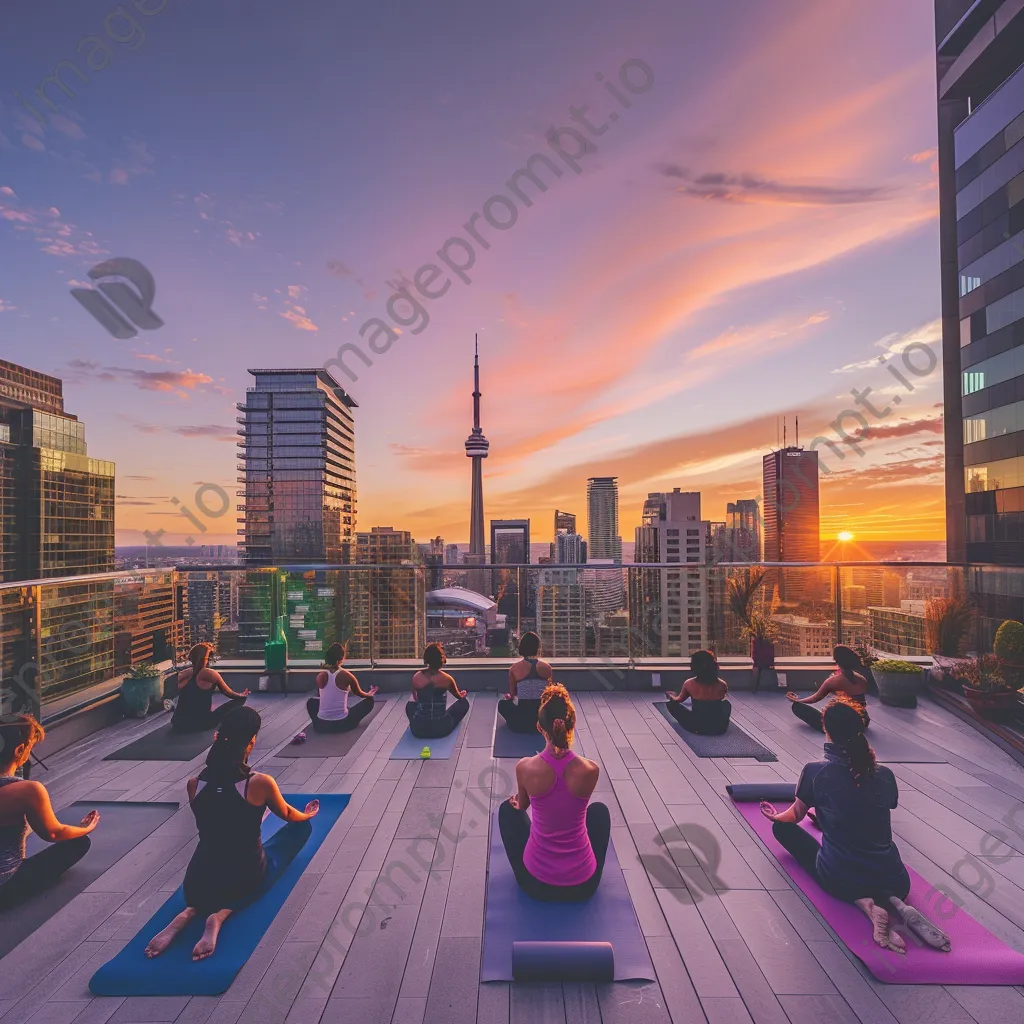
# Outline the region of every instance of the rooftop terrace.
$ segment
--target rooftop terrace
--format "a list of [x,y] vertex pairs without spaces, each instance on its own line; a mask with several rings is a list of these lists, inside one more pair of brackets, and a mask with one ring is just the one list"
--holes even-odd
[[[230,989],[222,997],[94,998],[87,989],[90,976],[134,935],[179,883],[196,840],[184,786],[202,762],[102,760],[137,736],[165,725],[166,715],[117,723],[48,757],[44,779],[58,809],[77,801],[179,801],[182,808],[78,897],[0,961],[0,1024],[176,1022],[386,1022],[420,1024],[478,1021],[482,1024],[632,1024],[869,1022],[873,1024],[984,1024],[1024,1020],[1024,995],[1019,988],[895,986],[877,982],[836,937],[735,811],[723,788],[728,782],[793,781],[804,763],[819,756],[821,741],[793,716],[780,693],[733,693],[734,720],[778,755],[777,763],[697,758],[653,707],[650,693],[592,692],[578,694],[580,744],[603,768],[597,794],[611,809],[614,843],[656,972],[656,983],[523,984],[479,983],[488,845],[487,814],[509,795],[515,762],[491,758],[490,739],[496,696],[477,691],[451,760],[394,761],[387,758],[406,725],[402,699],[391,697],[345,757],[286,759],[276,755],[307,719],[299,695],[254,695],[265,720],[251,762],[276,776],[285,792],[351,793],[352,800]],[[987,929],[1024,952],[1024,829],[1015,824],[1024,806],[1024,768],[967,725],[926,699],[913,711],[872,704],[873,730],[909,737],[942,759],[934,764],[892,764],[902,790],[893,828],[905,861],[935,885],[942,885]],[[408,868],[412,846],[436,865],[429,872]],[[982,864],[992,884],[980,884],[964,864]]]

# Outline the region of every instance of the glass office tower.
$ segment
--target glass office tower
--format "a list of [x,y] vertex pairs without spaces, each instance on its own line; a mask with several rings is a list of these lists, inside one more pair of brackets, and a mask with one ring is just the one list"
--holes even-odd
[[941,265],[947,518],[947,557],[951,559],[1024,565],[1024,67],[1024,5],[1015,0],[936,0]]

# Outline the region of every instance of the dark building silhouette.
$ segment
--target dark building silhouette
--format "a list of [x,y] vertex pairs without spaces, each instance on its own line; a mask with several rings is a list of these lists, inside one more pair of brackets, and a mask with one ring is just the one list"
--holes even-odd
[[[820,542],[818,453],[794,446],[788,446],[763,456],[763,488],[764,562],[818,562],[820,557]],[[785,602],[820,599],[817,571],[793,569],[772,573],[779,599]]]

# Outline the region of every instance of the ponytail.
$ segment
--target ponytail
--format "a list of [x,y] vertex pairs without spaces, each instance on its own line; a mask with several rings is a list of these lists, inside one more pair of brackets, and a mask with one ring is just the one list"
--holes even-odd
[[214,649],[209,643],[202,642],[193,646],[189,651],[188,658],[193,670],[193,674],[197,675],[205,668]]
[[557,750],[567,750],[572,746],[576,719],[576,713],[568,692],[562,684],[550,684],[543,692],[538,717],[539,727]]
[[866,715],[862,708],[845,694],[838,693],[826,708],[823,714],[823,722],[828,738],[846,754],[851,771],[857,784],[865,777],[874,773],[877,766],[876,756],[864,733],[866,726]]
[[249,777],[253,773],[246,761],[248,747],[258,734],[261,724],[261,717],[255,709],[243,706],[232,710],[223,719],[207,755],[205,768],[200,777],[205,782],[215,781],[233,784]]

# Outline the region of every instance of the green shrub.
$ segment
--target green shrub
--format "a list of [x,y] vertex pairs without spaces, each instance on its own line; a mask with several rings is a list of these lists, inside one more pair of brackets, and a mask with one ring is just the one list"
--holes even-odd
[[1012,620],[1006,620],[998,629],[995,636],[993,651],[1003,661],[1015,666],[1024,666],[1024,623]]
[[146,662],[132,666],[125,675],[125,678],[134,679],[158,677],[162,674],[160,668],[154,663],[150,662]]
[[922,670],[921,666],[906,661],[893,659],[885,659],[874,662],[871,667],[874,672],[898,674],[919,674]]

